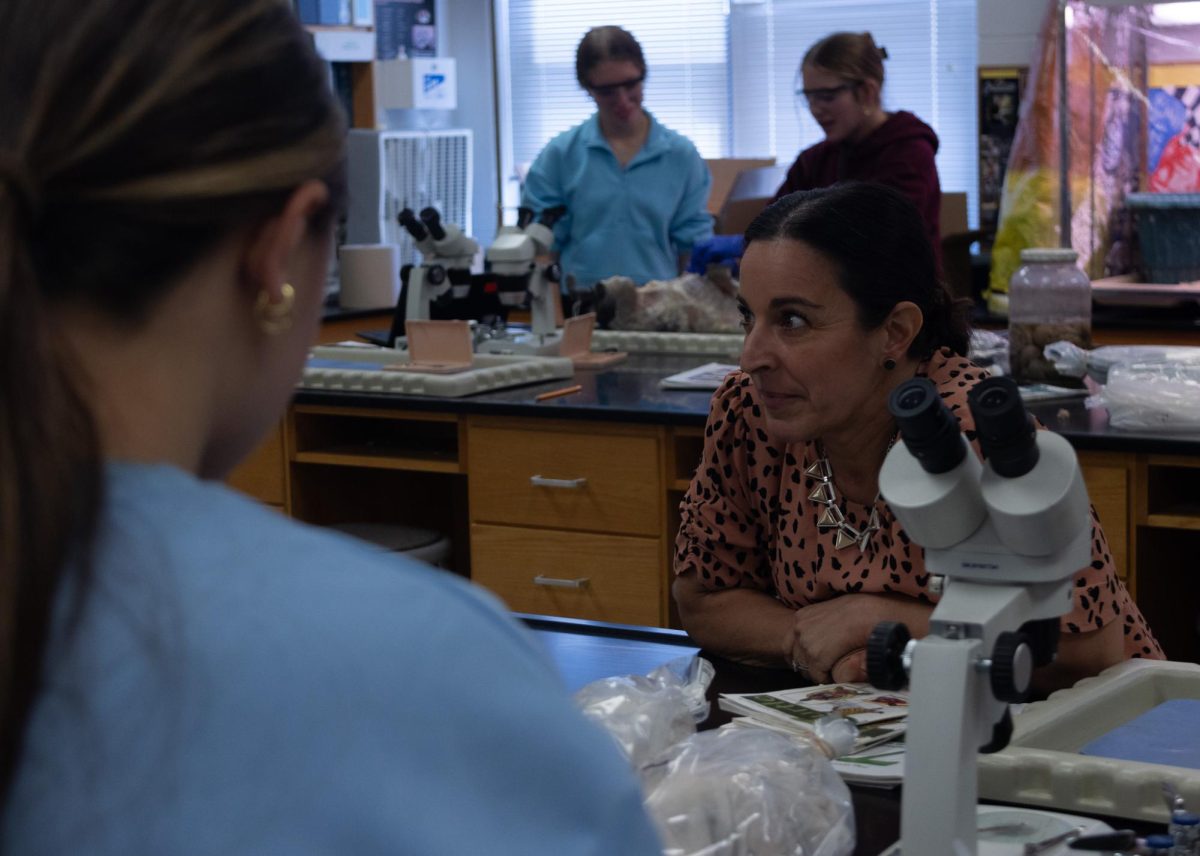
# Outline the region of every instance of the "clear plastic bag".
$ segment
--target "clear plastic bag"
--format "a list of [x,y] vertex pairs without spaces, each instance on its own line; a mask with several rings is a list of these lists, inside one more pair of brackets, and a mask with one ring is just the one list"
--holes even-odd
[[1163,431],[1200,431],[1200,363],[1175,363],[1139,363],[1114,365],[1107,371],[1107,382],[1100,393],[1088,400],[1089,405],[1102,405],[1108,409],[1109,425],[1117,429]]
[[1118,365],[1172,365],[1200,365],[1200,348],[1176,346],[1141,345],[1104,346],[1087,351],[1070,341],[1059,341],[1046,346],[1044,350],[1045,356],[1053,362],[1056,370],[1061,374],[1077,377],[1088,376],[1100,383],[1106,383],[1111,369]]
[[705,694],[714,676],[713,665],[697,655],[674,659],[644,676],[625,676],[600,679],[583,687],[574,695],[575,703],[586,716],[602,725],[616,740],[636,770],[660,756],[665,749],[695,733],[697,724],[707,718],[710,707]]
[[980,328],[971,330],[968,356],[971,361],[987,369],[991,375],[1007,375],[1009,371],[1009,341],[1007,332],[998,332]]
[[664,843],[664,856],[850,856],[855,846],[855,824],[850,794],[818,741],[765,729],[727,726],[722,729],[697,733],[675,745],[655,764],[642,769],[647,806],[658,827]]

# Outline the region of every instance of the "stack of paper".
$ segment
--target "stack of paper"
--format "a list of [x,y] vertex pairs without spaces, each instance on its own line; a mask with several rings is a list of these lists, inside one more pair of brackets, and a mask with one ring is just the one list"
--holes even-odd
[[660,380],[660,387],[664,389],[703,390],[715,390],[719,388],[729,374],[739,369],[738,365],[715,362],[710,362],[692,369],[669,376]]
[[719,697],[720,709],[742,716],[734,723],[741,726],[764,727],[791,733],[813,732],[816,721],[832,714],[852,719],[859,728],[854,753],[834,760],[834,766],[846,781],[885,786],[899,784],[903,775],[903,737],[908,709],[908,692],[882,692],[865,683],[845,683],[785,690],[767,693],[723,694]]

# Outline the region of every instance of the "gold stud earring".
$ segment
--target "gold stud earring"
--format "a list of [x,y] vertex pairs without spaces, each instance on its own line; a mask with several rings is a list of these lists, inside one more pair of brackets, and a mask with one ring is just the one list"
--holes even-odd
[[283,283],[280,290],[280,300],[273,304],[266,290],[259,291],[254,308],[255,317],[260,328],[267,336],[274,336],[289,330],[293,323],[293,314],[295,298],[295,289],[288,283]]

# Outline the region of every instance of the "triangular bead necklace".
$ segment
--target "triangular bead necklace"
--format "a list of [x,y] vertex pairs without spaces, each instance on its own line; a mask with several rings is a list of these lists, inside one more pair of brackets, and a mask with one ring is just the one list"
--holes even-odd
[[827,458],[822,454],[814,463],[804,470],[805,477],[816,483],[807,498],[824,509],[817,520],[818,529],[835,529],[834,547],[839,550],[855,545],[865,553],[869,548],[872,535],[882,527],[877,506],[880,498],[878,492],[873,502],[866,525],[860,530],[849,524],[839,505],[831,467]]

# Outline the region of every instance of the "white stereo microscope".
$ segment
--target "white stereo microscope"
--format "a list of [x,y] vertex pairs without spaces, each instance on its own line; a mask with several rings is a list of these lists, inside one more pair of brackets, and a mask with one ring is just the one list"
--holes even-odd
[[1033,669],[1054,660],[1061,616],[1071,610],[1073,578],[1091,560],[1089,500],[1073,449],[1062,436],[1035,428],[1022,403],[1017,385],[1008,377],[982,380],[968,395],[985,461],[974,455],[932,383],[922,377],[903,383],[888,401],[903,438],[887,455],[879,478],[880,491],[908,535],[925,549],[926,570],[943,578],[943,594],[931,616],[929,636],[913,641],[904,625],[885,621],[874,629],[867,648],[870,683],[882,689],[898,689],[908,682],[911,689],[899,845],[895,851],[910,856],[974,856],[977,852],[977,753],[1002,750],[1013,729],[1007,705],[1027,699]]
[[503,226],[484,255],[489,269],[498,278],[500,304],[510,307],[518,307],[529,301],[531,324],[529,333],[503,333],[480,343],[479,352],[558,355],[561,342],[561,332],[558,328],[560,313],[560,269],[558,264],[545,258],[553,245],[553,226],[566,212],[565,206],[545,210],[534,222],[534,211],[525,207],[518,209],[518,223],[514,226]]
[[398,221],[412,237],[422,257],[421,264],[402,268],[402,290],[399,303],[404,309],[395,313],[388,341],[394,345],[398,337],[404,336],[404,325],[407,320],[430,320],[432,302],[466,298],[470,290],[472,261],[479,247],[473,239],[465,235],[456,225],[442,223],[439,211],[427,206],[416,216],[410,208],[403,208],[398,215]]

